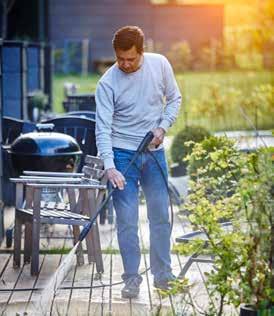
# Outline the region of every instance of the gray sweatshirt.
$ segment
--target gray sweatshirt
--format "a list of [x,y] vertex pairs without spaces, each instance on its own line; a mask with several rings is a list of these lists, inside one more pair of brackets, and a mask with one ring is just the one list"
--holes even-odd
[[144,57],[142,65],[136,72],[130,73],[125,73],[115,64],[104,74],[98,83],[96,90],[96,142],[100,157],[104,160],[105,169],[107,169],[115,167],[113,159],[113,147],[132,150],[136,150],[146,133],[154,128],[161,127],[166,130],[170,127],[175,120],[178,114],[181,101],[181,95],[176,82],[171,65],[165,57],[161,55],[152,53],[144,53]]

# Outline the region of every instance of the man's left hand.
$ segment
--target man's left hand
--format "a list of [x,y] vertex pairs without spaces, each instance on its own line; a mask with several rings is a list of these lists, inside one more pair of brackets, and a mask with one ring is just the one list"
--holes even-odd
[[156,146],[156,147],[160,145],[162,143],[163,143],[164,138],[165,134],[165,130],[163,128],[159,127],[152,130],[152,131],[154,135],[154,137],[151,142],[151,144]]

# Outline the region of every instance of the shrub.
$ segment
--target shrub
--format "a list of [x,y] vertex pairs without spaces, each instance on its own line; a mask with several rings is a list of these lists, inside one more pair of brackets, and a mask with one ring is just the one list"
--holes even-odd
[[240,103],[243,98],[243,94],[241,90],[236,88],[229,88],[225,87],[218,83],[210,83],[201,90],[199,99],[192,99],[190,107],[190,111],[193,116],[198,117],[207,118],[210,122],[211,127],[215,129],[216,126],[232,126],[234,122],[233,113],[234,113],[240,110],[236,107]]
[[[226,137],[219,137],[211,136],[211,137],[204,139],[201,143],[195,144],[190,155],[187,158],[188,162],[188,174],[190,175],[190,179],[194,181],[199,181],[205,184],[207,195],[212,197],[213,201],[218,197],[231,195],[234,191],[240,176],[241,161],[240,157],[240,153],[236,148],[233,140],[231,140]],[[212,182],[208,180],[212,178]]]
[[242,103],[242,107],[249,117],[255,117],[255,124],[259,124],[259,121],[268,116],[273,118],[274,114],[274,86],[270,84],[262,84],[254,87],[246,98],[243,98]]
[[182,164],[186,166],[187,164],[188,163],[183,160],[191,153],[193,147],[193,143],[188,146],[185,145],[185,142],[191,141],[195,142],[199,142],[210,135],[210,133],[205,129],[201,127],[197,126],[191,126],[193,127],[188,127],[184,129],[177,133],[177,134],[174,138],[173,142],[171,146],[171,157],[173,162],[176,163]]
[[191,51],[189,44],[185,41],[181,42],[179,42],[174,44],[171,48],[171,50],[167,53],[167,57],[168,57],[173,67],[176,72],[181,72],[190,69],[192,60]]
[[[248,165],[239,183],[238,193],[240,197],[242,210],[241,215],[247,223],[246,233],[244,234],[245,240],[244,248],[246,255],[244,263],[238,273],[238,277],[234,282],[234,288],[238,288],[238,296],[242,298],[244,302],[251,304],[260,312],[259,315],[273,315],[274,307],[274,290],[273,286],[274,280],[273,272],[274,228],[274,221],[273,217],[274,211],[273,199],[274,195],[274,173],[273,162],[274,147],[264,148],[252,155]],[[272,306],[272,312],[269,310]]]
[[43,91],[39,90],[35,90],[30,94],[29,101],[29,105],[31,108],[35,108],[35,107],[41,110],[45,109],[45,108],[48,103],[48,97]]
[[[216,83],[209,83],[202,88],[198,98],[191,98],[189,106],[189,116],[195,118],[197,122],[207,119],[209,122],[211,129],[216,130],[225,128],[226,129],[234,129],[239,123],[241,127],[250,128],[250,122],[258,128],[265,129],[270,127],[274,124],[267,118],[272,118],[274,114],[274,109],[273,105],[274,101],[274,87],[270,84],[261,84],[252,86],[247,93],[241,87],[230,87],[224,84]],[[242,123],[238,119],[238,118],[246,120]],[[250,117],[247,121],[245,116]]]
[[[258,311],[258,315],[272,315],[270,310],[273,305],[273,299],[274,295],[272,283],[274,281],[272,276],[273,234],[274,229],[273,220],[273,149],[263,150],[249,155],[241,153],[237,157],[237,152],[231,141],[223,138],[211,138],[194,146],[190,160],[199,162],[199,166],[196,165],[196,180],[191,182],[191,193],[188,197],[186,205],[191,214],[189,218],[191,223],[207,237],[207,248],[201,251],[201,244],[204,240],[195,241],[201,252],[214,254],[214,269],[206,273],[208,290],[211,298],[206,315],[225,315],[224,307],[227,304],[233,304],[236,308],[242,303],[252,304]],[[214,200],[207,193],[208,189],[229,181],[234,191],[230,196],[224,195],[215,196]],[[223,229],[220,223],[225,218],[231,220],[231,227],[227,230]],[[213,302],[219,302],[218,306]],[[233,177],[236,181],[232,182]]]

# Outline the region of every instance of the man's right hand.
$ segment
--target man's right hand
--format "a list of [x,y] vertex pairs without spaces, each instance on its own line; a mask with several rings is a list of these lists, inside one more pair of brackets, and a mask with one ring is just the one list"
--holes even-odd
[[106,172],[108,179],[111,183],[114,188],[118,187],[119,190],[123,190],[124,188],[125,183],[125,179],[121,172],[120,172],[115,168],[110,168],[106,170]]

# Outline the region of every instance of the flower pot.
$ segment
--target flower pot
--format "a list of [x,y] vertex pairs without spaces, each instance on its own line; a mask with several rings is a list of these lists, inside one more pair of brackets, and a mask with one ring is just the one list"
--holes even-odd
[[257,311],[254,307],[254,306],[249,304],[245,304],[240,306],[240,316],[258,316],[258,312]]
[[186,165],[187,164],[179,163],[173,163],[170,167],[170,175],[173,177],[178,177],[185,176],[187,172]]
[[253,305],[249,304],[244,304],[240,306],[240,316],[270,316],[274,315],[274,306],[271,305],[264,308],[256,309]]
[[41,114],[41,110],[39,108],[31,106],[32,105],[28,105],[28,119],[33,122],[38,122],[40,119]]

